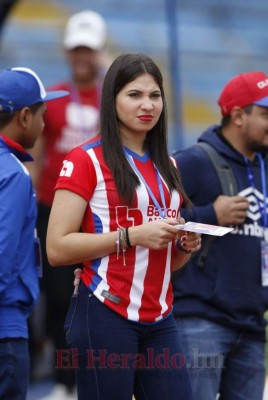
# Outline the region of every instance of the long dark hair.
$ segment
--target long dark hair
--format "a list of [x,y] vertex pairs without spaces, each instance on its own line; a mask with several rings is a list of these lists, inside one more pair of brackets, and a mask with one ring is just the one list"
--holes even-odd
[[170,191],[174,189],[179,191],[183,197],[185,204],[190,206],[190,202],[182,186],[179,174],[168,154],[167,145],[167,117],[166,104],[163,86],[163,79],[160,70],[151,58],[143,54],[123,54],[116,58],[108,70],[103,84],[100,120],[100,130],[102,138],[104,159],[106,163],[112,172],[116,185],[120,197],[131,205],[133,201],[136,187],[140,184],[139,180],[126,158],[121,141],[116,111],[115,99],[117,95],[125,85],[131,82],[144,73],[150,73],[160,88],[163,102],[163,110],[157,123],[148,133],[145,142],[145,147],[166,183]]

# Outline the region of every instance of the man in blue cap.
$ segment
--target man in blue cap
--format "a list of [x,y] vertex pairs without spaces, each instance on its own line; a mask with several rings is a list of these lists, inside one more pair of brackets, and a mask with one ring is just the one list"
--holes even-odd
[[41,266],[38,262],[40,258],[38,240],[35,236],[36,212],[36,199],[30,175],[23,162],[33,159],[25,150],[33,147],[37,139],[42,133],[44,126],[43,115],[46,109],[45,102],[68,95],[68,92],[62,91],[46,92],[40,79],[35,72],[27,68],[13,68],[0,71],[0,395],[0,399],[25,400],[29,376],[29,361],[27,320],[38,297],[39,291],[38,276]]

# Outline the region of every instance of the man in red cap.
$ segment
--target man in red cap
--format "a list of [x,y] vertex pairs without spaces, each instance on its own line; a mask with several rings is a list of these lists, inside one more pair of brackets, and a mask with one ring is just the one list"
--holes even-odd
[[187,266],[178,276],[174,276],[174,311],[184,343],[186,360],[190,373],[195,400],[215,400],[220,393],[220,399],[229,400],[262,400],[265,380],[265,332],[266,322],[264,315],[268,305],[268,218],[267,214],[268,200],[267,194],[268,182],[267,160],[268,142],[268,76],[262,72],[248,72],[237,75],[226,84],[218,100],[222,115],[221,124],[210,127],[197,140],[211,146],[229,165],[235,178],[237,190],[233,195],[224,195],[217,173],[206,153],[200,146],[194,145],[187,149],[174,153],[181,174],[184,187],[194,206],[191,210],[184,208],[181,213],[185,220],[224,226],[231,226],[235,228],[231,233],[213,241],[207,249],[207,255],[202,248],[199,253],[193,256]]

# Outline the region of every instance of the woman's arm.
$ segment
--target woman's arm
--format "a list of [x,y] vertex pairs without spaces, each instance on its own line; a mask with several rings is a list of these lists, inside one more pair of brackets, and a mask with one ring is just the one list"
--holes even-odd
[[191,254],[186,254],[178,252],[175,253],[177,253],[174,257],[172,262],[171,271],[173,272],[183,267],[189,260],[191,256]]
[[54,199],[49,221],[47,235],[47,254],[49,262],[52,266],[69,265],[76,263],[81,263],[87,260],[94,259],[108,255],[116,251],[116,232],[112,232],[101,234],[87,233],[79,232],[87,205],[87,201],[80,196],[68,190],[57,190]]
[[[87,201],[79,195],[67,190],[57,190],[54,199],[50,215],[47,234],[47,254],[49,262],[52,266],[69,265],[103,257],[108,255],[117,251],[117,231],[100,234],[79,232],[87,205]],[[171,219],[162,220],[160,219],[137,226],[129,227],[129,238],[132,246],[142,246],[147,248],[159,250],[167,247],[169,243],[179,236],[177,227],[178,221]],[[200,238],[200,234],[186,232],[182,232],[181,240],[184,238],[186,242],[186,250],[196,251],[198,246],[196,238]],[[190,255],[176,249],[173,263],[178,268],[188,261]]]

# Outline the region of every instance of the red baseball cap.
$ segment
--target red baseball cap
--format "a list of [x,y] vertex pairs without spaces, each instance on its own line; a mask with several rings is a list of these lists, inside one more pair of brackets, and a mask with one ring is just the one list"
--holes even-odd
[[230,80],[226,85],[220,95],[218,101],[218,105],[220,106],[222,115],[225,116],[229,114],[235,106],[241,107],[242,108],[248,105],[253,104],[258,105],[264,107],[268,107],[268,76],[263,72],[248,72],[239,74]]

